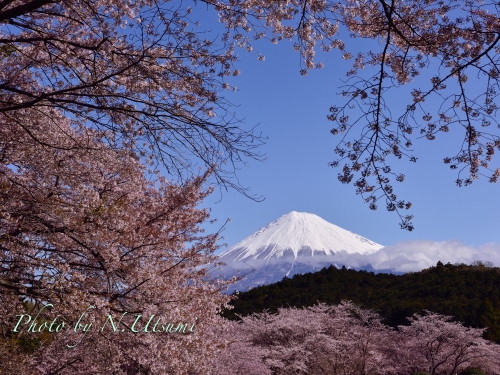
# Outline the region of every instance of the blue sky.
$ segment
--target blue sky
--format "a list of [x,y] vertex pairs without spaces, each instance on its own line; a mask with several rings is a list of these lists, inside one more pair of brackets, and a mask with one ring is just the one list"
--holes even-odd
[[[296,211],[313,213],[334,224],[386,246],[405,241],[454,241],[471,247],[500,242],[498,184],[491,184],[484,177],[467,187],[458,188],[455,183],[458,174],[442,162],[443,158],[459,151],[461,133],[453,129],[447,134],[441,134],[434,142],[423,139],[414,141],[414,153],[419,159],[416,164],[394,160],[391,167],[406,174],[405,183],[394,183],[397,196],[413,202],[413,208],[409,212],[414,215],[415,230],[411,232],[400,230],[399,219],[395,213],[388,213],[382,205],[377,211],[370,211],[352,185],[343,185],[336,179],[340,169],[328,167],[328,163],[335,159],[334,149],[338,139],[329,132],[333,124],[326,119],[330,105],[343,102],[338,89],[352,61],[343,60],[339,51],[318,54],[317,62],[324,61],[324,69],[310,71],[308,76],[300,76],[300,56],[287,41],[273,46],[269,41],[263,40],[254,43],[254,48],[266,58],[264,62],[257,61],[257,53],[237,50],[240,60],[235,66],[242,74],[227,81],[238,88],[238,92],[228,92],[226,98],[236,105],[234,112],[249,128],[259,124],[257,130],[269,139],[261,150],[269,158],[264,162],[249,161],[247,167],[242,166],[237,175],[242,185],[251,188],[250,193],[265,196],[264,202],[255,202],[234,191],[216,191],[203,205],[212,209],[212,218],[218,218],[221,225],[227,217],[232,219],[223,233],[227,244],[232,246],[268,223],[291,211]],[[361,49],[377,48],[376,41],[360,41],[351,39],[341,29],[340,36],[346,43],[347,49],[354,53]],[[391,98],[391,109],[403,108],[412,101],[408,89],[395,92]],[[198,19],[203,29],[207,25],[218,26],[208,19],[214,13],[200,12]],[[429,86],[425,78],[415,84],[422,88]],[[216,229],[217,224],[206,228],[212,231]],[[470,77],[468,84],[475,84]]]

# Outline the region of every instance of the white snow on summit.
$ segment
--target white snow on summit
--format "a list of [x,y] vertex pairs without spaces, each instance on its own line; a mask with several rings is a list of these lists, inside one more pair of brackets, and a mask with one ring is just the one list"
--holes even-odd
[[349,254],[371,254],[382,248],[383,246],[328,222],[314,214],[292,211],[264,227],[229,249],[220,254],[220,260],[226,263],[254,260],[269,260],[273,258],[296,258],[300,256],[309,256],[332,255],[342,250]]

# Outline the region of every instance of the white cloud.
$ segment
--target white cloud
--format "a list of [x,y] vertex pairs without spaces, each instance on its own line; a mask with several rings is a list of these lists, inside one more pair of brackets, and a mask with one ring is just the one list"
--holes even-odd
[[476,260],[480,260],[484,262],[489,261],[496,266],[500,266],[500,244],[487,244],[477,247],[465,245],[457,241],[447,241],[439,242],[424,240],[416,240],[397,243],[393,246],[388,246],[381,249],[377,252],[366,256],[366,263],[371,264],[375,270],[386,269],[391,269],[398,272],[418,271],[436,265],[439,260],[443,263],[462,263],[469,264]]
[[[295,262],[305,263],[310,265],[332,263],[338,266],[344,265],[355,268],[371,265],[374,270],[391,270],[397,272],[419,271],[436,265],[438,261],[451,264],[460,263],[470,264],[476,260],[492,262],[494,266],[500,266],[500,244],[491,243],[476,247],[465,245],[457,241],[448,241],[438,242],[427,240],[418,240],[397,243],[393,246],[387,246],[374,253],[365,255],[361,254],[349,254],[344,251],[337,252],[334,256],[300,257]],[[258,260],[230,264],[230,268],[243,270],[251,268],[259,269],[265,265],[277,262],[281,263],[282,259]]]

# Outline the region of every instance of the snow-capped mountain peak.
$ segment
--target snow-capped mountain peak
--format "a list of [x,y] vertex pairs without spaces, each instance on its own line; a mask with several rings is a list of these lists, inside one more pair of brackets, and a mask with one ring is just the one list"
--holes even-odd
[[384,247],[361,236],[348,231],[326,221],[314,214],[292,211],[269,224],[221,254],[219,259],[225,263],[258,260],[268,261],[274,258],[285,258],[296,259],[300,256],[330,256],[343,250],[349,254],[357,253],[362,254],[370,254]]

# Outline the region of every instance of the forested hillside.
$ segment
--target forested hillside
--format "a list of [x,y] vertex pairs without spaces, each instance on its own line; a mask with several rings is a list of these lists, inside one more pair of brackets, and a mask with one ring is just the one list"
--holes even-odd
[[453,316],[467,326],[474,327],[490,327],[484,338],[500,343],[500,268],[489,267],[479,262],[472,266],[445,264],[438,262],[437,266],[415,273],[397,275],[359,271],[344,268],[338,269],[333,266],[315,273],[309,273],[288,278],[274,284],[258,287],[244,293],[240,293],[238,299],[232,302],[234,309],[223,314],[230,319],[236,319],[238,314],[245,316],[251,313],[265,311],[276,312],[279,307],[293,306],[297,307],[310,306],[320,302],[331,304],[338,304],[343,300],[350,300],[365,308],[377,310],[385,319],[385,323],[393,327],[408,324],[406,318],[416,313],[421,313],[426,310]]

